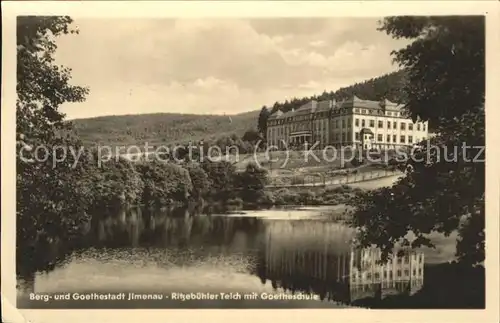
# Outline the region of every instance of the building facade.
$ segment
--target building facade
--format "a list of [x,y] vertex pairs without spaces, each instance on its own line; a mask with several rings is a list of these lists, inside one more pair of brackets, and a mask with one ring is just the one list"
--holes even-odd
[[326,146],[359,148],[368,149],[376,148],[381,149],[393,149],[403,146],[413,146],[428,137],[428,123],[419,121],[414,122],[406,116],[401,105],[385,100],[379,102],[375,101],[362,100],[354,96],[350,99],[339,102],[333,100],[319,101],[312,100],[299,108],[286,112],[278,111],[269,117],[267,123],[267,146],[274,146],[280,149],[287,148],[296,148],[303,147],[306,142],[309,148],[313,145],[320,150]]

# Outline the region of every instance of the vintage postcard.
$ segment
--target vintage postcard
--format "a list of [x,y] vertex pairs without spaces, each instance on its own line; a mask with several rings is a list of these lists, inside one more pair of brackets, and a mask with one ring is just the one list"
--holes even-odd
[[2,314],[5,322],[109,322],[222,320],[323,321],[333,317],[341,321],[498,322],[498,125],[499,56],[499,5],[495,2],[224,2],[88,2],[9,2],[2,4]]

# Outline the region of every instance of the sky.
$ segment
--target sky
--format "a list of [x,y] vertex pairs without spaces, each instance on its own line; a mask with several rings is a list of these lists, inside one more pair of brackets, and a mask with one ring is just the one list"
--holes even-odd
[[56,63],[72,68],[72,84],[86,86],[91,90],[85,102],[65,104],[60,109],[70,119],[112,115],[155,113],[235,114],[259,109],[264,105],[270,106],[277,101],[319,94],[325,90],[330,91],[397,70],[398,66],[392,63],[391,51],[405,46],[404,41],[394,39],[377,29],[379,18],[326,18],[196,19],[192,18],[174,19],[133,19],[129,18],[111,19],[74,19],[73,26],[78,28],[79,34],[62,35],[57,41]]

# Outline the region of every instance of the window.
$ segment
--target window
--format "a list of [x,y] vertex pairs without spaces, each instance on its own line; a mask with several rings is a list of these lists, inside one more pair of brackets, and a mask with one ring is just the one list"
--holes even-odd
[[408,143],[412,144],[413,142],[413,137],[412,136],[408,136]]
[[378,128],[383,128],[383,121],[378,121]]
[[362,114],[366,114],[366,110],[364,109],[362,109]]
[[362,124],[362,127],[365,127],[365,120],[363,119],[361,120]]
[[375,124],[374,120],[370,120],[370,127],[372,127],[372,129],[375,125]]
[[401,123],[401,130],[405,130],[406,128],[406,123]]
[[402,270],[397,270],[397,277],[401,277],[401,273],[402,275],[401,271]]
[[393,274],[392,270],[390,271],[389,272],[389,278],[392,279],[393,278]]
[[423,131],[426,131],[426,126],[427,125],[423,124]]
[[416,269],[413,269],[413,276],[416,276]]
[[412,131],[413,129],[413,123],[409,123],[408,126],[408,130]]
[[397,143],[397,136],[395,135],[393,135],[393,140],[392,141],[393,143]]
[[346,139],[346,134],[344,133],[342,133],[342,141],[345,141]]
[[367,273],[367,279],[371,279],[371,273]]
[[384,271],[383,274],[383,278],[386,279],[387,277],[387,271]]
[[421,276],[422,274],[422,270],[420,267],[418,270],[418,275]]
[[380,279],[380,275],[378,272],[374,274],[374,276],[376,280]]
[[405,269],[407,270],[404,270],[404,274],[406,278],[407,277],[409,276],[409,270]]
[[386,140],[389,144],[391,140],[390,141],[391,136],[389,135],[388,134]]
[[378,134],[377,137],[377,141],[382,142],[383,141],[382,137],[383,139],[382,134]]
[[388,129],[391,129],[391,122],[389,121],[388,120],[387,125]]
[[405,137],[403,134],[400,138],[400,143],[405,143]]
[[367,111],[369,112],[367,113],[372,114],[373,111],[371,109]]
[[336,121],[335,119],[335,128],[338,128],[339,127],[339,123],[338,120],[339,122],[338,118]]
[[348,118],[347,121],[347,128],[351,128],[350,118]]
[[357,117],[355,120],[355,126],[358,127],[359,127],[359,120]]
[[420,123],[417,123],[417,130],[420,131]]
[[397,263],[400,264],[402,263],[402,260],[399,256],[397,259]]
[[397,129],[397,123],[395,120],[393,123],[393,129]]
[[342,118],[342,128],[345,128],[346,127],[345,122],[344,118],[343,120]]
[[359,132],[355,132],[355,140],[359,140]]
[[404,263],[407,264],[409,263],[409,258],[407,254],[404,258]]

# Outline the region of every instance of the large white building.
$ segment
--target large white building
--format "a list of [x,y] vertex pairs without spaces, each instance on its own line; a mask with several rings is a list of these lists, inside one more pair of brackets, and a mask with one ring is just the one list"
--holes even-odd
[[350,99],[339,102],[333,100],[319,101],[312,100],[299,108],[287,112],[277,111],[268,118],[267,125],[267,145],[282,148],[303,147],[306,142],[311,146],[318,143],[316,147],[321,149],[328,145],[339,148],[349,146],[353,148],[359,148],[370,149],[374,148],[385,149],[394,149],[401,146],[413,146],[428,137],[428,122],[414,122],[406,116],[401,105],[385,100],[379,102],[375,101],[362,100],[354,96]]

